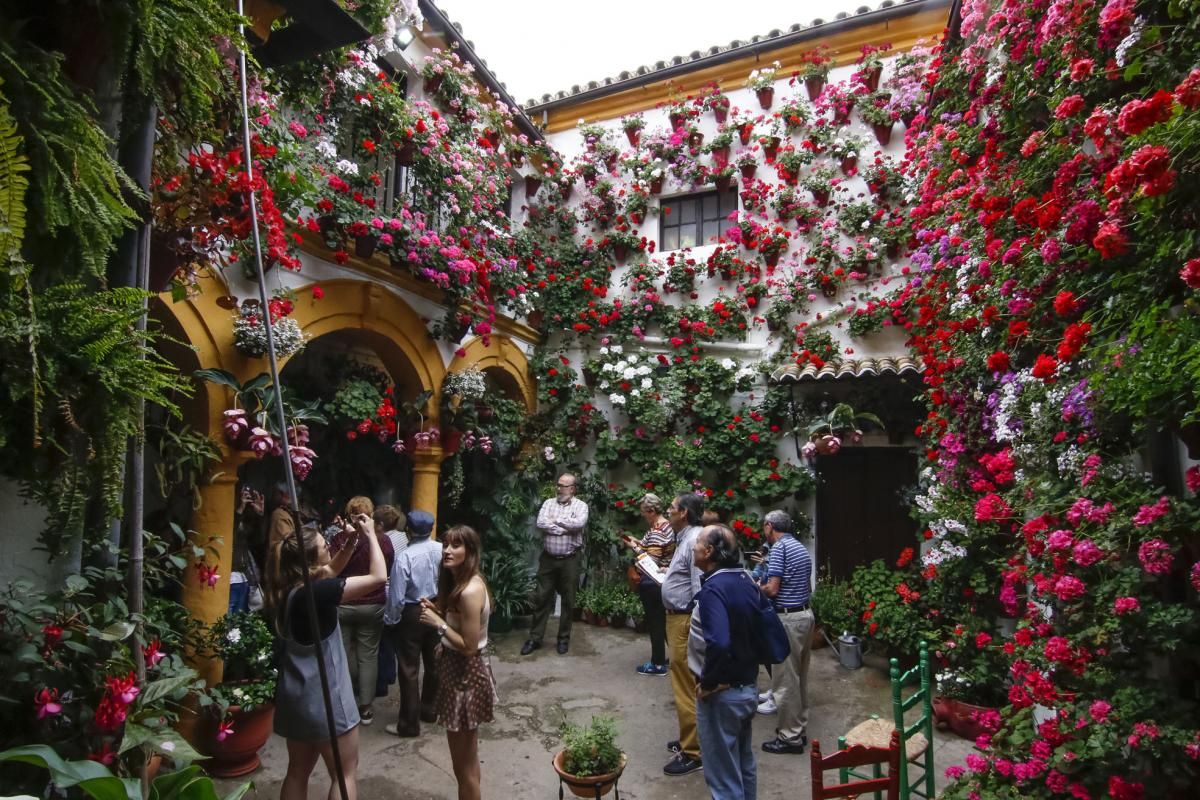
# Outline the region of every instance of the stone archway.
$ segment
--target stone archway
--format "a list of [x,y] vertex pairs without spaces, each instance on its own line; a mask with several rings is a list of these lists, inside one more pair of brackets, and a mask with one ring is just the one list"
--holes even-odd
[[481,338],[474,338],[463,350],[463,355],[454,357],[446,372],[458,372],[474,366],[493,376],[504,390],[514,399],[518,399],[525,404],[527,412],[531,414],[536,411],[536,389],[525,354],[510,338],[502,336],[492,336],[490,344],[485,346]]
[[[418,315],[403,299],[379,284],[346,279],[322,282],[323,299],[313,299],[309,286],[296,289],[298,300],[292,316],[311,339],[330,333],[351,330],[373,343],[392,375],[405,377],[405,385],[438,393],[446,370],[442,357]],[[227,579],[232,567],[232,536],[235,520],[237,470],[248,455],[230,450],[224,445],[222,423],[229,400],[228,390],[208,383],[199,388],[195,427],[221,445],[223,457],[200,488],[200,504],[189,525],[192,541],[210,552],[206,560],[224,578],[213,588],[200,584],[193,562],[184,574],[182,602],[197,619],[207,625],[222,617],[228,608],[229,583]],[[231,321],[236,312],[218,302],[229,293],[220,277],[210,274],[200,278],[198,295],[174,302],[166,292],[155,301],[152,314],[162,321],[165,328],[194,349],[194,359],[188,359],[190,368],[220,368],[233,374],[242,382],[265,370],[265,360],[245,357],[235,349]],[[414,459],[413,502],[436,511],[440,466],[444,456],[440,448],[429,448]],[[202,675],[211,682],[221,679],[219,663],[198,663]],[[436,425],[437,397],[430,402],[431,418]]]

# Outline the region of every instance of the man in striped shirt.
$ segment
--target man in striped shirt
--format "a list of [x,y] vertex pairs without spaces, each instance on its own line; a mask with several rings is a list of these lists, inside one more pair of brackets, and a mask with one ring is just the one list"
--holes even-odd
[[562,655],[568,652],[574,603],[583,561],[584,532],[587,523],[589,511],[587,504],[575,496],[577,489],[577,477],[565,472],[556,482],[556,496],[545,501],[539,512],[536,525],[543,537],[543,551],[540,557],[537,577],[536,604],[529,636],[521,650],[521,655],[528,655],[540,648],[549,617],[554,608],[556,592],[562,599],[557,635],[557,652]]
[[773,510],[764,515],[763,538],[771,543],[766,580],[761,585],[763,593],[770,597],[788,635],[791,651],[790,658],[773,668],[772,692],[778,711],[776,738],[761,745],[764,752],[776,754],[802,754],[807,744],[806,728],[808,721],[809,703],[807,681],[810,653],[810,640],[814,625],[814,617],[810,607],[812,560],[805,546],[796,538],[792,518],[783,510]]

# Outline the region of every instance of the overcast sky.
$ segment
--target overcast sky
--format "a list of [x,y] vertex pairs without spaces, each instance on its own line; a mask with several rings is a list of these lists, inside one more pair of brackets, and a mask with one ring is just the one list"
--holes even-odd
[[792,3],[764,0],[602,0],[593,3],[574,0],[434,0],[451,20],[460,24],[466,37],[518,103],[592,80],[598,80],[657,61],[751,37],[777,28],[784,31],[794,23],[809,23],[815,18],[831,19],[838,11],[878,5],[877,0],[804,0]]

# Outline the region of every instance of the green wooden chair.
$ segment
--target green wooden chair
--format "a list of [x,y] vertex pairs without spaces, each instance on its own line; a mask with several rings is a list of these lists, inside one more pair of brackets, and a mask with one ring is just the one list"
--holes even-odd
[[[892,731],[900,730],[904,755],[899,761],[900,800],[916,797],[932,800],[935,796],[934,784],[932,686],[928,648],[925,642],[920,643],[918,665],[902,673],[897,659],[891,659],[890,668],[893,714],[893,722],[882,721],[876,716],[856,726],[838,741],[839,750],[849,746],[886,747]],[[850,769],[840,769],[840,778],[844,783],[851,777],[865,779],[881,777],[881,769],[877,764],[872,775],[857,773]],[[910,724],[905,721],[906,713],[920,705],[920,716]],[[914,781],[910,776],[908,767],[916,765],[921,771]],[[904,697],[904,688],[915,684],[920,687]],[[875,799],[880,800],[881,793],[875,792]]]

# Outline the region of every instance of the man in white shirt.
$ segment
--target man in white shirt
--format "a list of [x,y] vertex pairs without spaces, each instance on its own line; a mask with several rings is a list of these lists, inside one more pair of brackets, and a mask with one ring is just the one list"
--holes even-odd
[[529,636],[521,650],[521,655],[528,655],[540,648],[549,617],[554,607],[555,593],[561,597],[561,612],[557,636],[557,652],[564,655],[568,652],[573,610],[583,559],[583,538],[589,511],[587,504],[575,496],[577,489],[577,477],[565,472],[558,478],[555,497],[546,500],[538,514],[537,527],[543,536],[543,549],[539,561],[535,610]]

